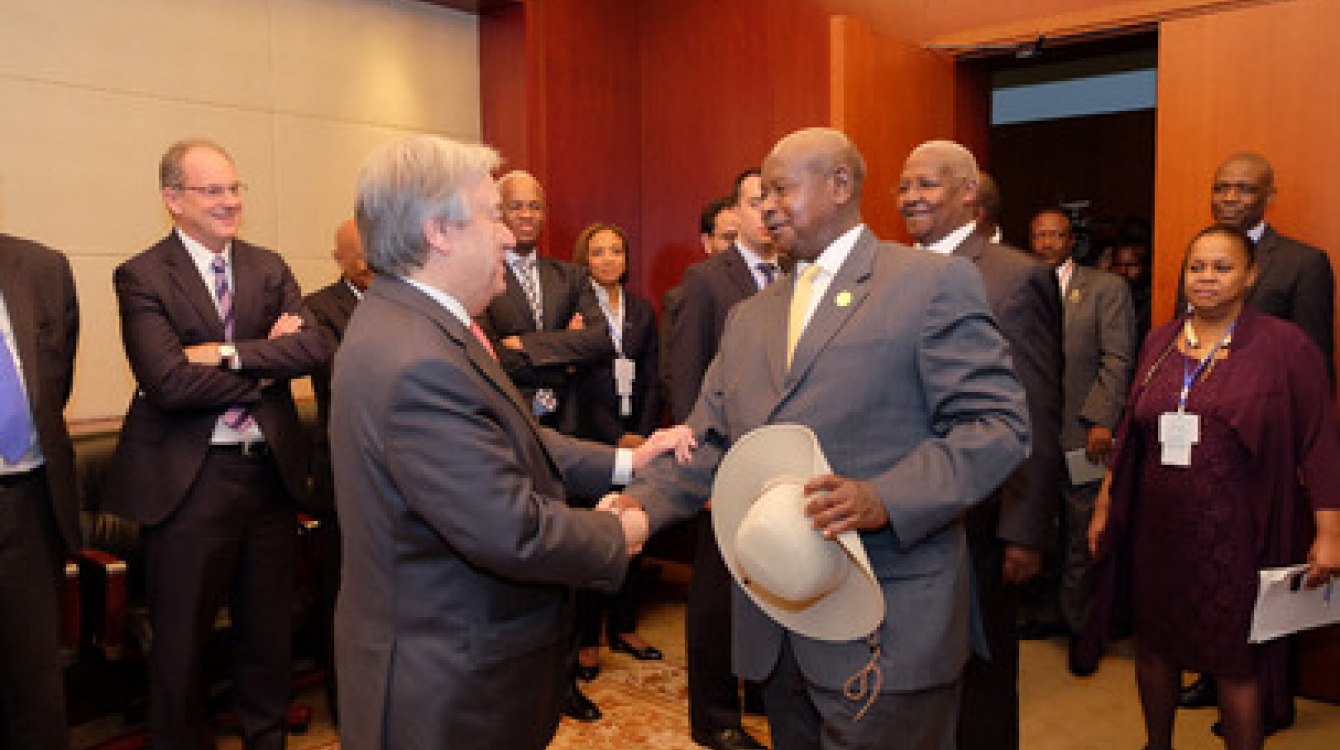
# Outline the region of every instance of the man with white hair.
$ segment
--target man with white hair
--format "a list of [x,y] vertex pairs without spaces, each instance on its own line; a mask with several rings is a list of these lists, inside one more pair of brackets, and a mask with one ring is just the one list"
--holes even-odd
[[500,160],[494,149],[423,135],[388,144],[371,154],[360,175],[356,215],[369,266],[377,273],[351,319],[335,361],[330,429],[338,511],[344,535],[344,574],[336,614],[341,743],[359,749],[419,747],[539,750],[555,733],[571,650],[573,586],[616,589],[648,532],[640,512],[573,509],[565,501],[567,491],[598,496],[672,442],[683,430],[658,432],[634,452],[572,439],[537,424],[529,407],[500,366],[488,341],[473,320],[504,289],[504,257],[515,241],[501,219],[500,196],[490,174]]
[[1033,442],[1031,456],[966,517],[985,645],[966,667],[958,740],[959,748],[1013,750],[1018,747],[1018,649],[1015,628],[1015,586],[1031,579],[1040,570],[1042,550],[1053,543],[1063,465],[1059,438],[1062,407],[1062,317],[1058,284],[1049,269],[1016,249],[992,241],[974,222],[980,182],[976,161],[966,148],[950,141],[930,141],[915,148],[905,163],[898,190],[899,206],[910,234],[919,246],[936,253],[972,259],[980,273],[991,308],[1009,345],[1009,358],[1025,389]]

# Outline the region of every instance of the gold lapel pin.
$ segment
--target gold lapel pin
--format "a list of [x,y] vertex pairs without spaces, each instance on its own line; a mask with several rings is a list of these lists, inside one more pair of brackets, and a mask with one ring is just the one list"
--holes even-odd
[[836,294],[835,302],[838,307],[844,308],[850,305],[852,301],[852,295],[850,291],[844,290]]

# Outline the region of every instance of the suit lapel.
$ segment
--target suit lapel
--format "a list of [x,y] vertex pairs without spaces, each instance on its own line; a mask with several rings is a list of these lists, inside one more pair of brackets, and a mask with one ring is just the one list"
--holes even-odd
[[742,294],[742,298],[751,296],[759,290],[757,282],[754,277],[738,247],[732,247],[730,253],[725,257],[726,269],[726,275]]
[[519,331],[529,332],[536,329],[533,313],[530,306],[528,297],[517,277],[515,270],[509,262],[508,271],[505,275],[506,287],[506,292],[494,301],[493,305],[501,305],[512,308],[504,314],[511,319],[495,322],[500,329],[497,333],[501,338]]
[[265,309],[262,304],[260,291],[261,281],[257,274],[258,265],[253,258],[253,247],[236,240],[232,242],[231,255],[234,331],[234,339],[265,338],[269,332],[268,327],[256,317]]
[[[204,280],[186,248],[174,231],[169,237],[165,250],[165,264],[167,271],[173,282],[196,310],[214,340],[222,341],[224,337],[223,326],[214,298],[213,291],[207,287]],[[234,310],[238,308],[236,293],[234,290]]]
[[1278,236],[1268,224],[1261,239],[1256,248],[1256,255],[1257,276],[1256,281],[1248,295],[1248,300],[1251,301],[1263,286],[1263,281],[1267,278],[1275,252]]
[[[815,361],[867,297],[869,292],[867,282],[871,275],[878,244],[868,230],[861,233],[846,260],[833,279],[817,305],[796,346],[790,367],[783,379],[784,396],[790,393],[802,380]],[[784,322],[789,316],[790,299],[794,292],[794,279],[791,283],[791,295],[785,295],[787,309],[782,318]],[[782,325],[781,365],[785,368],[785,325]]]
[[537,270],[543,315],[543,330],[561,330],[566,328],[567,320],[560,320],[563,311],[559,309],[560,297],[558,290],[562,283],[556,262],[551,259],[537,257]]

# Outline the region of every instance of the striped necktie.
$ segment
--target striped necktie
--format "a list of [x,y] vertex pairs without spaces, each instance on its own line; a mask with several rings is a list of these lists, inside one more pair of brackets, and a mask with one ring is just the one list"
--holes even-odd
[[[221,320],[224,328],[225,341],[233,341],[234,328],[233,299],[227,276],[227,262],[222,254],[217,254],[211,262],[211,268],[214,277],[215,295]],[[231,407],[224,412],[223,421],[230,428],[241,431],[250,427],[253,421],[246,407],[238,405]]]

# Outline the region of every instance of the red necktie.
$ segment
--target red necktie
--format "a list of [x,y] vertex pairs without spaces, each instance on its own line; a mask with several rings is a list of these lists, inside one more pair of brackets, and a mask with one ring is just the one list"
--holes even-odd
[[472,333],[481,345],[496,362],[498,359],[492,345],[487,336],[477,323],[472,320],[470,328]]

